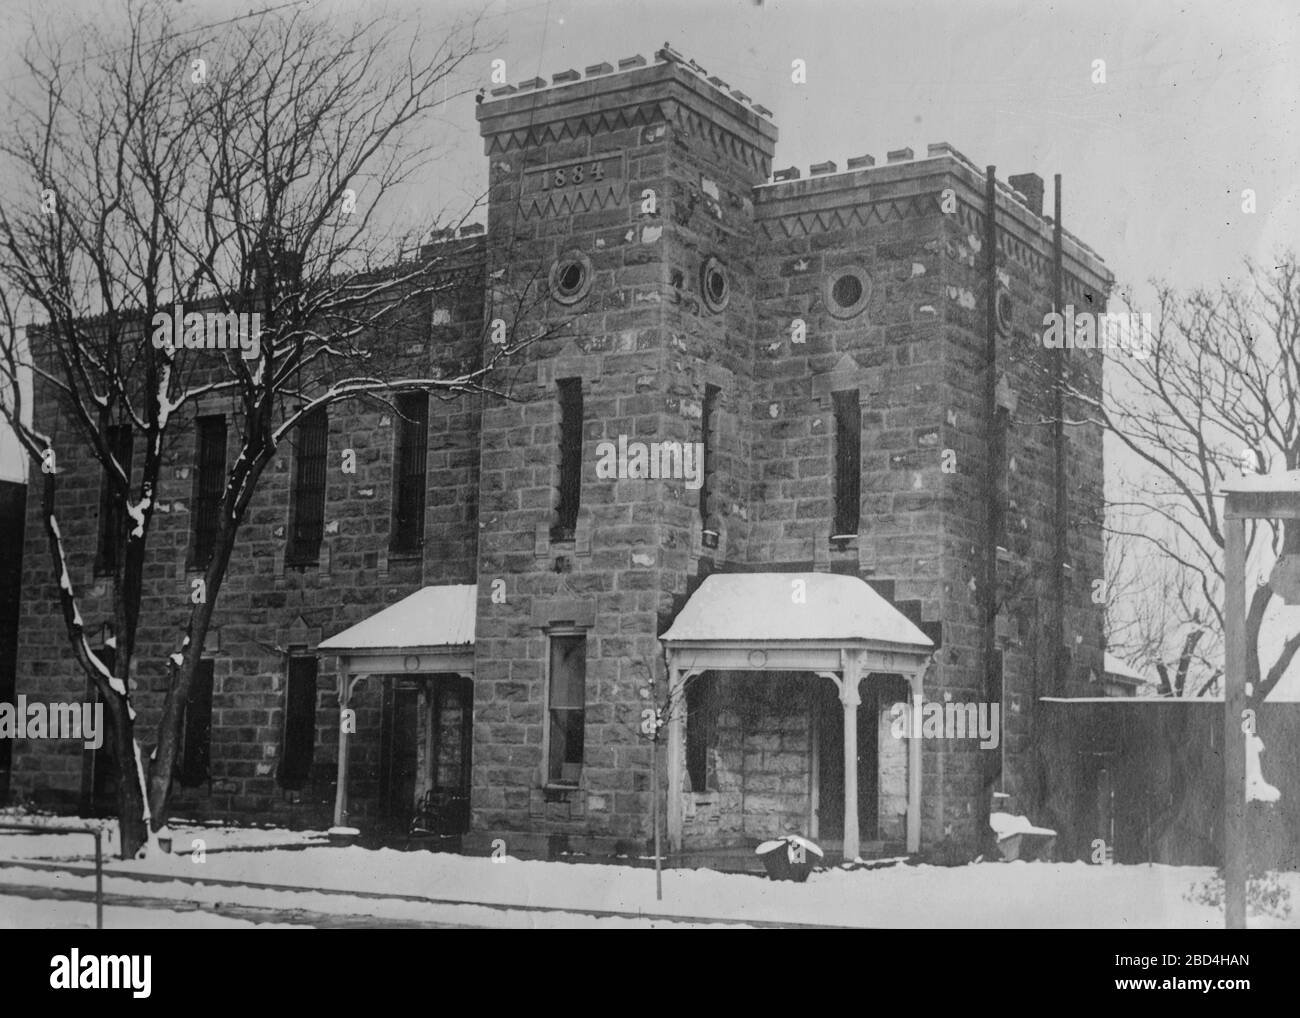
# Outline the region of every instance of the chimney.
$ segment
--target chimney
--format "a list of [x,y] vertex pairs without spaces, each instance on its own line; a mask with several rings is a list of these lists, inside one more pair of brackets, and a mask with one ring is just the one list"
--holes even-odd
[[1009,185],[1026,197],[1028,206],[1037,216],[1041,217],[1043,212],[1044,182],[1042,178],[1033,172],[1009,176]]

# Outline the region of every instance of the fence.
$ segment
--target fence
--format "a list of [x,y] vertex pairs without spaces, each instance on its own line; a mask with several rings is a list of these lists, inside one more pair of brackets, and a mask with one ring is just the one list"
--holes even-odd
[[103,883],[102,828],[95,826],[50,826],[35,824],[20,824],[0,822],[0,830],[9,830],[32,833],[49,834],[85,834],[93,836],[95,844],[95,877],[96,929],[103,929]]
[[[1223,700],[1196,699],[1116,699],[1043,701],[1039,742],[1039,802],[1044,809],[1034,822],[1059,829],[1058,856],[1065,859],[1089,859],[1099,838],[1113,850],[1115,863],[1153,862],[1180,865],[1220,865],[1223,830]],[[1277,804],[1251,803],[1248,816],[1252,859],[1270,869],[1300,869],[1300,702],[1266,702],[1257,710],[1257,730],[1265,746],[1261,766],[1264,778],[1282,792]]]

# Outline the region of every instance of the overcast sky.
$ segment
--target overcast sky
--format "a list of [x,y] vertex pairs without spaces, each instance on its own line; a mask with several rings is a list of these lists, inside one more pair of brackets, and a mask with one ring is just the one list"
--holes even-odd
[[[979,165],[996,164],[1000,178],[1032,170],[1047,180],[1063,174],[1064,224],[1102,255],[1120,282],[1143,299],[1152,276],[1186,288],[1240,276],[1243,256],[1266,262],[1287,243],[1300,248],[1300,5],[1291,0],[1136,3],[1132,0],[946,0],[817,0],[502,0],[473,4],[444,0],[314,0],[318,13],[345,21],[384,11],[408,17],[436,37],[441,22],[480,10],[485,32],[497,41],[468,69],[465,86],[488,85],[492,59],[505,59],[510,82],[641,53],[648,58],[665,42],[772,110],[780,134],[774,166],[801,166],[869,153],[883,163],[886,151],[908,146],[921,156],[929,143],[948,141]],[[485,190],[487,165],[469,96],[448,104],[431,141],[440,155],[407,197],[412,222],[444,209],[457,215]],[[9,87],[22,76],[13,59],[24,39],[24,9],[56,26],[101,25],[121,17],[117,0],[8,0],[3,9],[15,20],[0,40],[0,77]],[[283,0],[177,0],[177,15],[201,24],[280,5]],[[22,475],[11,450],[0,449],[0,474]],[[799,58],[807,65],[807,84],[792,83],[791,62]],[[1242,212],[1242,191],[1255,191],[1256,212]],[[1093,82],[1096,60],[1105,60],[1105,84]]]

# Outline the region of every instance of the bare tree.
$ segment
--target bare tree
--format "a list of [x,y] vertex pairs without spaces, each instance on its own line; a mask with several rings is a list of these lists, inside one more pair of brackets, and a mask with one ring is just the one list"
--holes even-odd
[[[445,364],[424,348],[431,295],[454,286],[463,267],[444,254],[403,259],[411,235],[383,225],[403,218],[391,206],[429,154],[427,129],[436,106],[469,90],[456,87],[458,68],[481,50],[474,23],[458,25],[430,43],[409,26],[375,20],[340,29],[300,12],[240,18],[214,28],[181,30],[162,3],[129,3],[121,40],[86,32],[73,52],[35,41],[26,55],[27,89],[10,98],[11,121],[0,137],[12,184],[0,209],[0,281],[10,338],[0,349],[0,408],[40,473],[39,497],[66,633],[76,659],[105,702],[117,761],[123,856],[134,855],[164,821],[185,708],[235,541],[263,472],[300,423],[317,409],[348,400],[390,402],[399,391],[422,391],[441,398],[496,389],[498,362],[535,337],[495,336],[470,363]],[[167,664],[169,683],[150,760],[142,759],[130,694],[151,527],[167,450],[201,398],[217,394],[234,399],[238,455],[228,471],[200,591]],[[68,569],[59,514],[59,459],[92,456],[101,467],[121,512],[121,559],[112,574],[116,652],[110,669],[91,648]],[[175,343],[160,342],[158,326],[176,306],[261,318],[260,340],[226,352],[192,349],[176,321]],[[516,322],[537,297],[536,279],[517,293],[495,288],[485,321]],[[144,462],[134,470],[118,459],[109,431],[116,424],[144,437]],[[31,369],[40,393],[57,407],[29,419],[14,380]],[[29,359],[13,339],[25,311],[35,316]],[[57,419],[57,435],[41,428]]]
[[[1104,402],[1074,388],[1070,391],[1138,466],[1138,476],[1125,478],[1126,529],[1171,566],[1175,584],[1161,595],[1174,597],[1177,607],[1144,623],[1159,653],[1147,650],[1153,665],[1166,668],[1163,683],[1172,695],[1207,691],[1217,678],[1217,648],[1222,637],[1223,545],[1221,486],[1226,478],[1300,467],[1300,266],[1291,251],[1267,269],[1248,262],[1246,281],[1181,295],[1167,284],[1157,284],[1153,328],[1142,340],[1110,355],[1115,383]],[[1268,570],[1279,556],[1300,553],[1300,528],[1283,528],[1278,521],[1251,521],[1247,536],[1247,562],[1257,578],[1247,606],[1247,678],[1254,701],[1263,701],[1279,682],[1300,648],[1300,632],[1287,635],[1272,660],[1261,664],[1260,631],[1274,593],[1268,583]],[[1202,674],[1193,684],[1188,678],[1199,660]],[[1153,632],[1154,624],[1169,626],[1163,639]],[[1139,313],[1128,298],[1121,299],[1128,313]],[[1152,558],[1143,553],[1144,570]]]
[[1176,557],[1165,554],[1162,537],[1144,530],[1118,503],[1108,507],[1105,535],[1104,633],[1107,649],[1141,670],[1154,669],[1158,676],[1158,694],[1165,696],[1199,696],[1213,691],[1222,671],[1222,640],[1208,625],[1203,593],[1195,577]]

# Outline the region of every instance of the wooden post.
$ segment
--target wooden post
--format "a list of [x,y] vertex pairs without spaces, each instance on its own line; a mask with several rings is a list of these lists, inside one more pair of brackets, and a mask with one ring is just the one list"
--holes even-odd
[[[922,740],[913,733],[912,725],[908,727],[908,786],[906,836],[906,850],[910,855],[920,851]],[[915,726],[916,720],[911,718],[912,712],[921,710],[923,694],[923,671],[916,671],[909,675],[909,687],[912,703],[907,715]]]
[[1247,836],[1246,825],[1246,748],[1241,723],[1246,704],[1245,685],[1246,646],[1245,619],[1245,519],[1229,516],[1224,520],[1225,552],[1225,702],[1224,725],[1224,832],[1225,926],[1229,929],[1244,929],[1246,925]]
[[668,671],[669,694],[668,699],[669,716],[667,724],[668,730],[667,750],[668,792],[667,813],[669,849],[671,853],[681,853],[683,841],[683,815],[681,798],[682,784],[683,733],[682,712],[685,706],[682,688],[682,673],[676,665],[670,663]]
[[350,703],[348,661],[342,657],[339,662],[339,732],[336,799],[334,818],[334,827],[346,826],[348,799],[347,791],[348,773],[348,754],[349,744],[348,733],[344,724],[344,713]]
[[856,653],[846,661],[840,685],[840,696],[844,712],[844,835],[842,853],[845,862],[851,862],[860,855],[860,837],[858,812],[857,723],[857,712],[860,701],[858,685],[860,679],[858,659]]

